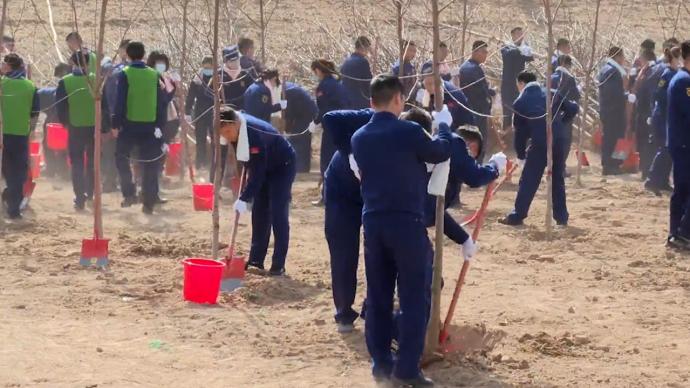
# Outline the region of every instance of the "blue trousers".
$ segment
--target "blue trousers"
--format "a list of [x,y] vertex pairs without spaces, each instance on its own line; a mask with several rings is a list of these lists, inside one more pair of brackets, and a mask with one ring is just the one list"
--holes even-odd
[[602,131],[603,133],[601,154],[602,168],[607,171],[619,168],[622,163],[620,160],[617,160],[612,157],[614,151],[618,140],[624,138],[625,134],[625,126],[624,122],[615,122],[613,118],[609,120],[602,120]]
[[679,235],[686,238],[690,238],[690,156],[687,148],[678,148],[669,150],[673,161],[673,167],[674,189],[670,202],[670,235]]
[[71,163],[71,172],[73,189],[75,196],[75,203],[82,203],[93,196],[94,184],[94,127],[82,127],[80,128],[69,128],[69,135],[68,146]]
[[133,181],[130,160],[130,156],[134,148],[138,148],[138,156],[143,171],[142,190],[144,206],[154,206],[158,198],[159,186],[158,179],[162,154],[161,148],[163,140],[155,137],[153,127],[150,131],[136,130],[127,130],[125,127],[120,133],[117,139],[116,148],[116,162],[120,178],[121,190],[124,197],[132,197],[136,195],[136,186]]
[[668,150],[662,143],[661,145],[657,145],[657,150],[652,162],[648,176],[648,180],[649,184],[656,188],[661,188],[669,186],[669,177],[673,166],[673,162]]
[[312,138],[311,133],[307,132],[307,133],[301,135],[288,138],[289,142],[293,147],[296,153],[296,169],[298,173],[308,173],[311,168],[311,140]]
[[[429,281],[432,269],[432,250],[423,221],[412,214],[367,214],[363,216],[365,257],[367,288],[365,335],[368,349],[373,361],[373,375],[378,376],[386,376],[392,373],[398,378],[407,379],[416,377],[420,373],[419,364],[424,346],[430,299]],[[394,333],[393,304],[396,281],[398,289],[400,312],[398,327],[399,333],[399,350],[395,361],[391,352],[391,343]]]
[[23,199],[23,186],[28,177],[29,165],[29,136],[3,134],[2,170],[6,183],[6,187],[2,194],[3,201],[6,201],[8,208],[8,213],[11,218],[20,214],[20,206]]
[[291,198],[291,189],[296,175],[294,153],[292,159],[280,168],[268,172],[263,184],[255,198],[252,207],[252,234],[250,254],[249,259],[252,263],[263,266],[267,252],[272,228],[274,237],[274,248],[271,269],[278,270],[284,268],[288,250],[290,229],[289,220],[289,209]]
[[[524,168],[520,179],[518,191],[513,212],[508,216],[516,220],[524,220],[528,215],[529,209],[536,193],[540,185],[547,163],[546,149],[542,147],[531,147],[528,151]],[[567,151],[565,141],[555,141],[553,151],[552,192],[553,212],[553,216],[556,221],[560,223],[567,223],[569,216],[566,204],[565,181],[565,168]]]

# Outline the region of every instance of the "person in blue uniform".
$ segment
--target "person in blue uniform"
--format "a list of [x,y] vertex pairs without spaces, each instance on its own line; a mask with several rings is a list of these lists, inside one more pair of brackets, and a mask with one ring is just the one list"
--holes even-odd
[[[341,82],[337,78],[337,73],[333,62],[323,59],[312,61],[311,67],[312,71],[319,82],[315,92],[316,100],[318,108],[318,114],[314,122],[315,125],[319,125],[324,115],[329,111],[345,109],[349,106],[349,102],[346,91]],[[335,145],[332,138],[332,134],[325,129],[322,134],[320,153],[320,171],[322,178],[326,170],[336,149]],[[313,202],[314,205],[321,205],[323,201],[323,196],[318,200]]]
[[[468,137],[466,142],[462,136],[453,132],[451,143],[450,169],[445,193],[446,205],[444,213],[444,234],[453,241],[463,247],[463,255],[465,260],[469,260],[478,251],[475,243],[460,224],[449,214],[448,209],[450,205],[459,195],[461,185],[465,184],[474,188],[484,186],[498,178],[500,171],[505,169],[507,162],[506,156],[500,152],[492,156],[487,165],[480,165],[476,160],[477,153],[472,154],[468,143],[475,141]],[[414,108],[401,115],[401,119],[416,122],[430,134],[432,129],[432,118],[427,112]],[[436,197],[430,194],[426,196],[425,207],[425,226],[430,227],[435,225]],[[480,134],[475,131],[476,136]],[[475,148],[475,153],[479,148]]]
[[[67,160],[66,153],[48,149],[47,144],[47,136],[43,136],[42,144],[45,161],[45,175],[49,177],[60,177],[65,179],[69,179],[69,170],[67,166]],[[40,110],[46,115],[43,124],[43,133],[47,134],[47,123],[59,123],[55,94],[58,86],[49,86],[38,89],[37,93],[39,98]],[[58,63],[54,69],[54,77],[58,83],[63,77],[71,72],[71,66],[65,63]]]
[[278,71],[274,69],[267,69],[262,71],[257,80],[245,91],[244,98],[244,111],[250,115],[269,123],[271,122],[271,115],[276,112],[286,109],[288,102],[280,99],[280,94],[276,92],[281,84],[280,77]]
[[[459,71],[457,67],[450,68],[452,67],[445,61],[450,53],[448,46],[445,42],[439,42],[439,73],[443,81],[451,82],[454,76],[457,76]],[[433,60],[429,60],[423,64],[422,69],[429,67],[429,69],[432,65]],[[424,71],[421,72],[424,73]]]
[[551,59],[551,63],[552,69],[556,69],[558,66],[558,58],[563,55],[572,55],[572,49],[571,42],[566,38],[560,38],[557,40],[556,49]]
[[620,166],[622,162],[613,158],[613,154],[618,140],[624,137],[627,129],[626,110],[626,102],[635,103],[635,96],[627,92],[624,85],[627,78],[627,73],[623,66],[625,62],[625,55],[623,49],[614,46],[609,49],[607,62],[602,67],[597,79],[599,91],[599,110],[603,133],[603,140],[601,154],[601,161],[604,175],[614,175],[621,174]]
[[337,149],[326,171],[324,182],[325,233],[329,248],[330,256],[333,298],[336,311],[335,320],[339,332],[344,333],[352,331],[354,322],[359,315],[352,307],[354,303],[357,285],[357,270],[358,266],[363,203],[360,191],[360,184],[350,167],[349,158],[351,151],[351,137],[360,128],[369,122],[374,113],[370,108],[360,110],[340,110],[327,113],[323,118],[322,124],[325,131],[331,132]]
[[202,58],[201,68],[199,72],[195,74],[190,82],[185,104],[185,119],[194,125],[196,145],[196,155],[195,166],[197,169],[204,168],[209,166],[208,146],[208,137],[213,135],[213,116],[214,94],[212,88],[212,79],[214,70],[212,63],[212,56]]
[[285,126],[289,141],[296,153],[296,169],[298,173],[309,173],[311,166],[311,154],[312,150],[311,146],[312,134],[307,130],[316,118],[318,113],[318,107],[309,92],[299,85],[291,82],[286,82],[285,89],[285,98],[288,102],[285,111]]
[[[523,72],[518,77],[518,86],[521,92],[514,104],[515,150],[517,154],[518,162],[523,168],[518,191],[513,211],[499,222],[506,225],[521,225],[528,214],[529,208],[538,189],[547,164],[546,103],[546,92],[538,82],[535,74],[528,72]],[[553,202],[553,216],[558,225],[566,226],[569,218],[566,204],[565,181],[565,146],[566,142],[563,122],[570,121],[578,109],[578,105],[555,94],[552,106],[554,117],[552,122],[553,144],[552,190]]]
[[6,206],[9,219],[22,219],[21,209],[20,209],[23,198],[23,186],[27,180],[29,169],[29,139],[32,127],[31,121],[39,115],[39,101],[36,88],[32,82],[24,77],[24,62],[17,54],[11,53],[4,56],[1,71],[3,75],[0,80],[1,96],[3,134],[2,173],[5,179],[6,186],[2,193],[2,201]]
[[237,44],[240,55],[240,65],[241,69],[247,72],[254,81],[258,79],[259,75],[263,72],[264,69],[262,65],[255,57],[255,49],[254,40],[244,37],[239,39]]
[[403,56],[403,62],[402,66],[399,59],[392,65],[391,74],[399,77],[404,87],[404,95],[406,99],[408,98],[417,81],[416,73],[417,71],[416,65],[412,63],[417,54],[417,47],[414,41],[405,40],[401,43],[404,51]]
[[[679,46],[665,48],[665,61],[656,65],[663,70],[657,85],[653,100],[653,106],[651,118],[651,122],[653,129],[653,142],[656,147],[656,154],[652,162],[647,180],[644,187],[657,195],[662,191],[672,191],[673,189],[669,182],[669,178],[672,167],[672,162],[671,157],[666,146],[666,133],[668,106],[668,97],[667,93],[669,84],[680,66],[681,50]],[[654,72],[658,72],[657,68]]]
[[690,69],[690,40],[681,43],[681,53],[683,64],[671,81],[668,87],[668,112],[667,135],[667,146],[673,162],[673,169],[674,189],[670,203],[670,236],[669,243],[673,246],[682,248],[686,250],[690,249],[690,117]]
[[283,135],[268,123],[245,113],[226,108],[221,114],[221,134],[236,150],[237,159],[245,162],[248,177],[246,185],[234,205],[234,209],[241,215],[249,211],[249,203],[252,203],[252,238],[250,254],[246,266],[263,270],[272,228],[274,237],[274,249],[269,275],[274,276],[284,275],[289,242],[289,212],[292,185],[296,175],[295,166],[295,152]]
[[121,207],[129,207],[138,202],[136,194],[136,186],[132,179],[130,157],[134,148],[138,148],[138,159],[143,171],[142,182],[142,194],[143,204],[142,211],[146,214],[152,214],[159,197],[159,180],[160,161],[163,156],[163,135],[162,131],[167,119],[167,106],[170,100],[164,89],[160,87],[160,75],[153,69],[147,67],[143,60],[145,56],[145,46],[140,42],[130,42],[126,47],[127,55],[132,62],[119,73],[116,107],[113,119],[113,134],[117,137],[116,150],[116,160],[123,198]]
[[[440,163],[450,158],[451,138],[449,125],[453,119],[446,108],[435,116],[440,130],[436,139],[430,138],[418,124],[397,119],[406,106],[402,83],[395,75],[379,75],[371,82],[371,102],[375,113],[370,121],[353,135],[351,142],[353,155],[351,163],[353,171],[360,177],[363,203],[362,220],[364,228],[365,259],[367,282],[367,312],[365,328],[366,343],[373,362],[372,372],[376,381],[392,378],[395,385],[432,386],[433,382],[423,376],[419,365],[423,349],[429,310],[428,300],[430,292],[428,285],[432,270],[432,249],[423,220],[427,175],[425,163]],[[391,343],[394,330],[393,313],[393,299],[397,282],[400,304],[398,354],[395,360],[391,351]]]
[[519,94],[516,81],[517,75],[524,71],[527,63],[532,62],[534,58],[531,47],[525,43],[525,33],[522,27],[515,27],[510,32],[512,41],[500,49],[503,62],[503,69],[501,83],[501,97],[503,108],[503,129],[506,130],[512,126],[512,112],[510,111],[513,103]]
[[652,110],[654,93],[658,84],[658,80],[653,77],[656,64],[656,56],[653,50],[648,49],[641,52],[638,64],[640,67],[637,73],[633,88],[637,100],[635,106],[633,114],[633,128],[636,136],[637,150],[640,156],[639,167],[642,177],[642,181],[646,180],[652,160],[654,149],[652,143],[652,128],[649,119]]
[[[567,55],[561,55],[558,60],[558,65],[552,75],[551,80],[551,86],[553,94],[558,94],[562,101],[572,101],[578,105],[581,97],[579,86],[576,79],[572,72],[573,61],[571,56]],[[564,126],[565,142],[565,158],[567,159],[572,146],[573,136],[573,125],[576,114],[570,120],[563,122]]]
[[[125,39],[119,43],[117,58],[111,61],[111,66],[108,72],[104,73],[105,81],[103,96],[107,109],[104,110],[104,123],[108,124],[103,127],[109,129],[116,111],[118,87],[118,81],[123,70],[130,62],[125,49],[131,40]],[[104,178],[103,192],[118,192],[118,172],[116,160],[116,148],[117,140],[112,132],[108,131],[108,135],[103,138],[102,147],[102,166]]]
[[[460,66],[459,76],[460,80],[460,87],[466,96],[469,103],[469,107],[472,111],[476,112],[474,120],[482,135],[483,139],[488,139],[489,119],[487,116],[491,115],[492,98],[497,94],[494,89],[490,87],[481,64],[485,63],[488,56],[488,45],[485,41],[478,40],[473,43],[471,57]],[[480,163],[484,158],[483,154],[479,156]]]
[[[468,109],[469,104],[464,92],[448,81],[442,81],[441,85],[444,95],[443,104],[447,106],[453,118],[451,129],[454,131],[463,126],[475,124],[474,116]],[[416,100],[419,105],[429,112],[433,111],[434,97],[434,82],[433,71],[431,63],[426,63],[422,68],[421,76],[422,80],[419,91],[418,89]]]
[[359,36],[355,42],[355,50],[343,63],[340,68],[340,72],[343,85],[348,94],[349,106],[350,109],[364,109],[369,107],[369,85],[370,81],[373,76],[368,58],[371,48],[371,41],[365,36]]

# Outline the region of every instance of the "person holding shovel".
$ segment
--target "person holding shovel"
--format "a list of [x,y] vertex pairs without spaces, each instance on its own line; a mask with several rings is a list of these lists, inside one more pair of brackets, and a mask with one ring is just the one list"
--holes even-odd
[[6,187],[2,193],[2,201],[6,206],[9,219],[22,219],[20,207],[23,199],[23,186],[27,179],[29,168],[29,140],[31,129],[31,119],[37,117],[39,113],[39,101],[37,89],[32,82],[24,77],[24,62],[17,54],[11,53],[4,56],[1,70],[3,75],[0,81],[2,96],[0,100],[2,111],[3,141],[2,148],[2,173],[6,182]]
[[220,135],[235,148],[237,160],[245,162],[248,176],[247,184],[240,194],[234,205],[234,209],[240,214],[248,213],[252,202],[252,241],[247,268],[252,267],[263,271],[272,228],[274,237],[274,248],[272,262],[269,272],[269,276],[283,276],[285,272],[285,265],[289,242],[289,212],[292,185],[296,176],[295,153],[291,145],[279,131],[266,122],[245,113],[240,113],[230,108],[225,108],[221,113]]

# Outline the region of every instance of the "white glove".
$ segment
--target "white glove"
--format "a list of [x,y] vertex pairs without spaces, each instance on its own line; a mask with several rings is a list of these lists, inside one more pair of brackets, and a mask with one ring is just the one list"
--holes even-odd
[[224,146],[229,144],[229,142],[227,138],[223,136],[220,136],[220,140],[219,144]]
[[415,99],[417,103],[422,104],[424,103],[424,99],[425,91],[423,88],[419,88],[416,94],[416,98]]
[[443,109],[439,112],[435,112],[435,110],[432,114],[434,121],[434,127],[437,128],[441,123],[445,124],[449,126],[452,124],[453,119],[451,114],[448,109],[447,105],[443,104]]
[[632,67],[634,68],[631,68],[629,73],[631,77],[632,76],[636,76],[638,72],[638,69],[636,67]]
[[167,154],[169,153],[169,145],[167,143],[163,143],[161,147],[161,149],[162,153]]
[[652,125],[652,117],[648,117],[646,121],[647,126],[648,125]]
[[462,251],[463,249],[463,257],[465,261],[470,261],[476,254],[478,250],[478,245],[473,241],[472,237],[470,237],[461,245],[463,246]]
[[583,91],[583,86],[581,84],[577,84],[577,88],[580,93]]
[[525,160],[523,159],[518,159],[517,162],[517,167],[521,169],[524,168],[525,164]]
[[444,196],[448,182],[450,167],[450,159],[438,164],[434,167],[428,184],[427,191],[430,194],[436,196]]
[[192,123],[192,116],[190,115],[185,115],[184,118],[187,123]]
[[159,128],[155,128],[154,134],[155,138],[159,139],[162,138],[163,135],[161,129]]
[[490,158],[489,163],[493,162],[496,166],[500,173],[504,172],[506,168],[507,164],[507,156],[502,152],[500,152],[495,154]]
[[523,56],[527,56],[528,57],[532,56],[532,49],[531,47],[526,45],[522,45],[521,47],[520,45],[520,51]]
[[234,210],[237,212],[241,215],[246,213],[249,211],[247,202],[246,202],[239,199],[235,201],[234,206]]
[[286,109],[287,105],[287,100],[280,100],[280,104],[281,110],[282,110]]
[[632,104],[634,104],[637,100],[636,95],[631,93],[629,94],[628,95],[628,102]]
[[458,76],[460,71],[459,72],[459,67],[455,66],[453,67],[452,67],[450,71],[450,75],[453,77]]
[[308,131],[313,134],[317,134],[321,132],[321,127],[315,123],[313,122],[311,122],[308,128]]
[[349,162],[350,169],[352,170],[356,178],[361,181],[361,176],[359,168],[357,163],[353,155],[354,154],[349,154],[348,158]]

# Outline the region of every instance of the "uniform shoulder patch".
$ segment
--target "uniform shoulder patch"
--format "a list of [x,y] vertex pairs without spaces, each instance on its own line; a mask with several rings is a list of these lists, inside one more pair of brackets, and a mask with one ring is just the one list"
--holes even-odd
[[250,154],[259,154],[260,152],[260,148],[258,147],[251,147],[250,150]]
[[263,95],[262,98],[262,103],[264,103],[264,104],[269,102],[269,99],[267,95]]
[[661,79],[658,84],[658,87],[663,87],[665,85],[666,81],[663,79]]

